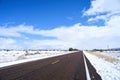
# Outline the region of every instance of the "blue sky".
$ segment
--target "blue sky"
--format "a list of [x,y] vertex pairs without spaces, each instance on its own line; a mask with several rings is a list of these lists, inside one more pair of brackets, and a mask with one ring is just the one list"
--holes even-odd
[[119,4],[120,6],[120,1],[118,0],[0,0],[0,49],[52,49],[67,49],[70,47],[82,49],[106,48],[107,48],[108,44],[111,48],[120,47],[120,42],[119,44],[120,38],[120,22],[120,9]]
[[52,29],[56,27],[64,25],[67,26],[73,25],[73,24],[81,22],[83,23],[87,21],[86,20],[87,17],[84,18],[82,17],[83,9],[88,9],[90,6],[90,0],[1,0],[0,3],[0,8],[1,12],[0,19],[0,24],[3,25],[7,24],[12,25],[20,24],[24,23],[28,25],[33,25],[38,28],[43,29]]

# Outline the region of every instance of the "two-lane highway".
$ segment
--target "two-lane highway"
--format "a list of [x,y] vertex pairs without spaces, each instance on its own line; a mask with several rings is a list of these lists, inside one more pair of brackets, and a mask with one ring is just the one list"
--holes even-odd
[[[0,69],[0,80],[87,80],[86,75],[86,71],[84,62],[83,53],[81,50],[80,52],[72,53],[68,54],[55,57],[45,59],[29,62],[24,63],[11,66]],[[88,65],[88,67],[90,74],[91,80],[101,80],[101,77],[97,74],[95,70],[86,57],[85,58]],[[92,76],[94,77],[91,77]]]

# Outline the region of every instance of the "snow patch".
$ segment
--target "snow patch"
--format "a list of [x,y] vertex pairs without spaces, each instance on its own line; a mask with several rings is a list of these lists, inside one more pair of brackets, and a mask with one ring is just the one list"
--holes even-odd
[[101,76],[102,80],[120,80],[120,75],[119,77],[120,73],[120,62],[113,64],[115,63],[111,63],[101,58],[99,58],[85,51],[84,52],[84,53],[91,63],[95,68],[100,76]]

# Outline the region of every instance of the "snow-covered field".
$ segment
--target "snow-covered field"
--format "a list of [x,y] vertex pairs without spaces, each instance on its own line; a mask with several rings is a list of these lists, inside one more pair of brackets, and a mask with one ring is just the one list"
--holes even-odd
[[1,68],[7,66],[21,63],[35,60],[47,58],[57,56],[66,54],[70,53],[74,53],[71,51],[0,51],[0,66]]
[[115,57],[113,58],[118,59],[118,61],[112,62],[110,62],[106,60],[103,58],[101,58],[92,54],[89,52],[84,51],[84,52],[86,56],[90,61],[91,63],[96,69],[99,75],[101,76],[102,80],[120,80],[120,52],[115,52],[117,51],[111,52],[112,51],[102,52],[95,52],[103,55],[111,56],[109,57]]

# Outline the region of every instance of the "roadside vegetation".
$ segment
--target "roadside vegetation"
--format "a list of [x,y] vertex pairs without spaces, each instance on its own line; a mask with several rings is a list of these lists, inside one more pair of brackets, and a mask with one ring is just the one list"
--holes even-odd
[[105,55],[98,53],[100,52],[89,51],[85,51],[87,52],[100,58],[104,59],[109,62],[114,63],[114,62],[118,62],[119,60],[110,56]]

